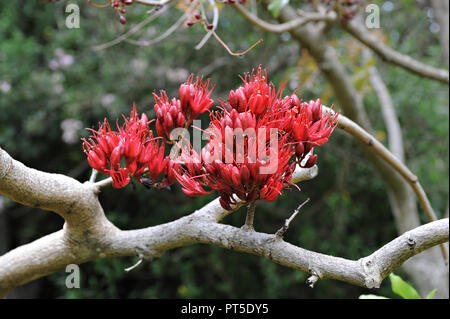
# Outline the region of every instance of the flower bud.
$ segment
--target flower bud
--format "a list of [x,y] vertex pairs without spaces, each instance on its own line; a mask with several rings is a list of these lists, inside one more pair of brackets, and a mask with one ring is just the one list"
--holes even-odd
[[322,107],[320,99],[317,99],[316,101],[312,103],[310,101],[310,104],[312,108],[311,110],[312,114],[312,120],[315,122],[320,120],[322,116]]
[[264,97],[260,94],[256,94],[251,96],[248,102],[249,109],[257,116],[263,114],[265,111],[267,107],[266,103],[267,99],[268,98]]
[[173,121],[172,117],[170,113],[166,113],[164,117],[164,121],[163,125],[166,132],[167,133],[168,133],[172,130],[173,126]]
[[315,165],[317,161],[317,154],[313,154],[315,155],[311,155],[308,159],[304,166],[306,168],[307,168],[311,167]]
[[122,155],[123,155],[123,147],[120,143],[119,145],[115,147],[111,154],[110,160],[111,166],[112,169],[114,170],[119,168]]
[[304,153],[305,149],[304,144],[302,142],[298,142],[300,143],[296,144],[295,151],[297,156],[299,157]]
[[162,124],[161,123],[159,119],[157,119],[156,122],[156,129],[157,133],[160,137],[164,137],[166,135]]

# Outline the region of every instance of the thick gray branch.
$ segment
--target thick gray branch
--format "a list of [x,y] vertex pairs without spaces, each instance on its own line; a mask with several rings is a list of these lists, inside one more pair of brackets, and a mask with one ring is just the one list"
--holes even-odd
[[43,172],[26,166],[13,158],[0,147],[0,194],[24,205],[54,212],[58,214],[66,220],[66,227],[72,230],[73,234],[89,231],[93,224],[97,224],[107,228],[112,226],[106,219],[102,208],[98,200],[97,195],[98,191],[94,184],[87,182],[83,184],[68,176]]
[[[37,207],[58,213],[66,220],[63,230],[57,232],[15,249],[0,257],[0,296],[4,296],[8,291],[17,286],[46,275],[72,263],[81,263],[98,258],[124,255],[110,247],[114,245],[114,239],[130,232],[122,232],[109,222],[106,218],[97,197],[102,182],[95,184],[88,182],[82,184],[71,178],[63,175],[46,173],[30,168],[15,160],[6,152],[0,148],[0,194],[25,205]],[[189,216],[189,220],[200,220],[214,223],[220,220],[230,213],[222,208],[217,199]],[[315,166],[307,169],[297,168],[293,176],[293,181],[297,182],[314,178],[319,170]],[[149,252],[147,248],[130,241],[131,251],[128,255],[140,255],[144,258],[158,256],[158,252]],[[168,249],[174,245],[178,246],[189,243],[189,238],[179,243],[175,237],[162,245]],[[167,225],[183,225],[186,221],[186,217],[177,221],[154,228],[154,232],[163,231]],[[157,236],[160,244],[164,236]],[[130,234],[140,234],[139,230]],[[181,237],[183,226],[179,229]]]
[[[53,209],[74,222],[72,226],[67,222],[62,230],[15,249],[0,257],[0,297],[4,297],[8,291],[17,286],[46,275],[73,263],[79,264],[98,258],[126,256],[138,256],[142,259],[150,259],[159,257],[168,249],[199,243],[213,245],[258,255],[283,265],[313,274],[310,285],[322,278],[331,278],[362,286],[377,287],[388,271],[400,265],[408,258],[431,246],[448,240],[448,219],[428,224],[410,232],[408,236],[408,250],[402,244],[406,238],[400,237],[387,245],[368,258],[377,265],[376,271],[372,268],[365,269],[361,261],[353,261],[309,251],[285,242],[274,234],[265,234],[216,223],[229,213],[217,206],[217,200],[192,214],[172,222],[140,230],[120,231],[107,221],[102,210],[95,210],[96,215],[91,216],[88,208],[88,216],[84,216],[84,211],[78,209],[74,211],[79,218],[72,217],[59,208],[59,204],[46,198],[46,208]],[[80,184],[59,175],[48,174],[31,169],[14,160],[1,149],[0,173],[0,193],[14,199],[22,199],[21,195],[23,184],[19,175],[25,180],[41,180],[41,187],[33,186],[30,195],[31,199],[39,199],[52,193],[55,199],[64,201],[65,187],[61,191],[53,185],[61,180],[74,187],[75,193],[88,196],[75,198],[79,202],[77,207],[83,207],[87,205],[100,206],[95,196],[97,190],[92,183]],[[309,169],[298,169],[294,175],[295,181],[310,179],[317,174],[317,167]],[[411,248],[410,238],[414,238],[414,247]],[[75,223],[80,217],[85,223]]]

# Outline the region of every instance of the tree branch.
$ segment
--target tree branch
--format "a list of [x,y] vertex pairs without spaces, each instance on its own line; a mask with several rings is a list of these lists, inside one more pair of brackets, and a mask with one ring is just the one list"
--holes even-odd
[[[126,233],[119,230],[107,220],[98,199],[99,188],[110,184],[110,177],[94,184],[89,182],[82,184],[71,178],[63,175],[46,173],[30,168],[15,160],[6,152],[0,148],[0,194],[22,204],[56,212],[66,220],[63,230],[57,232],[15,249],[0,257],[0,298],[13,288],[62,268],[68,264],[77,264],[121,253],[111,251],[111,240],[120,233]],[[232,211],[225,211],[216,199],[202,209],[191,214],[188,218],[216,223]],[[293,175],[293,183],[314,178],[317,174],[317,166],[308,169],[298,168]],[[146,249],[142,249],[140,244],[132,243],[132,255],[137,255],[143,258],[157,257],[159,252],[149,253]],[[181,219],[156,229],[164,229],[169,225],[175,225],[186,222],[186,219]],[[162,244],[171,247],[170,242]]]
[[216,29],[218,24],[219,18],[219,10],[216,4],[215,0],[208,0],[208,1],[211,7],[212,5],[213,11],[213,16],[212,29],[208,31],[205,24],[207,17],[205,16],[202,18],[206,20],[202,22],[207,32],[200,42],[195,46],[195,50],[200,50],[208,40]]
[[[340,24],[346,31],[371,49],[387,62],[392,63],[418,75],[449,84],[449,74],[447,70],[432,67],[414,59],[407,55],[402,54],[387,46],[371,35],[367,29],[366,30],[362,24],[358,24],[354,18],[352,21],[344,22]],[[265,21],[252,14],[244,6],[234,2],[233,6],[248,22],[258,27],[267,32],[274,33],[281,33],[291,31],[300,27],[310,22],[319,21],[340,23],[334,11],[327,14],[317,13],[308,13],[301,17],[295,18],[280,24],[272,24]]]
[[[361,142],[368,146],[378,155],[397,171],[407,182],[411,187],[415,193],[424,212],[429,222],[436,221],[437,218],[427,196],[418,179],[411,171],[380,142],[357,124],[341,114],[340,114],[337,120],[337,126],[354,136]],[[448,264],[448,254],[444,245],[439,246],[446,266]],[[329,112],[333,113],[335,112],[325,106],[323,112]]]
[[260,256],[285,266],[312,274],[315,280],[329,278],[368,288],[378,288],[385,277],[409,258],[435,245],[449,241],[449,223],[447,218],[421,226],[404,234],[385,245],[369,256],[355,261],[326,255],[306,250],[286,242],[275,235],[248,231],[228,225],[219,224],[193,214],[169,223],[139,230],[115,232],[108,237],[102,248],[88,249],[82,245],[71,247],[63,241],[61,232],[55,233],[0,257],[0,296],[13,287],[38,277],[37,275],[29,276],[29,269],[39,271],[39,277],[61,268],[70,263],[81,263],[97,258],[128,256],[138,256],[143,259],[159,258],[166,250],[198,243],[212,245]]
[[154,6],[162,6],[170,2],[172,0],[158,0],[160,1],[154,0],[135,0],[135,2],[143,5]]
[[292,215],[287,220],[286,218],[284,225],[274,234],[279,238],[283,238],[284,234],[285,234],[294,218],[298,215],[302,207],[310,201],[309,197],[308,199],[303,202],[303,203],[299,205]]
[[[337,120],[337,127],[349,133],[359,140],[359,141],[368,146],[378,155],[400,174],[412,187],[418,198],[422,208],[430,221],[437,220],[436,216],[426,195],[416,176],[396,157],[379,141],[360,126],[345,116],[340,114]],[[324,106],[323,112],[330,112],[335,115],[334,111]]]
[[[448,241],[448,218],[424,225],[406,233],[384,246],[373,254],[361,260],[353,261],[309,251],[285,242],[278,235],[253,232],[227,225],[216,223],[226,215],[221,208],[216,210],[217,200],[195,212],[172,222],[139,230],[121,231],[114,227],[104,227],[104,221],[99,218],[87,219],[93,225],[79,236],[66,227],[62,230],[15,249],[0,257],[0,296],[5,296],[8,291],[17,286],[50,273],[72,263],[78,264],[98,258],[126,256],[137,256],[141,259],[151,259],[160,257],[166,250],[197,243],[208,244],[258,255],[278,263],[298,270],[311,272],[308,284],[312,285],[319,279],[330,278],[369,288],[378,287],[383,279],[392,271],[410,257],[432,246]],[[21,166],[1,149],[0,156],[0,185],[1,195],[17,195],[13,192],[4,193],[8,182],[12,189],[16,189],[17,180],[12,179],[16,170],[25,171],[29,179],[44,173],[49,183],[55,181],[55,176]],[[294,179],[305,178],[318,171],[316,167],[309,169],[298,169]],[[94,193],[95,187],[88,183],[90,192]],[[82,203],[91,199],[78,198]],[[87,184],[74,184],[83,187]],[[43,187],[42,192],[50,190]]]
[[335,21],[336,16],[334,12],[330,12],[330,14],[324,14],[312,12],[304,15],[303,17],[299,17],[291,20],[287,22],[279,24],[272,24],[265,21],[250,12],[243,6],[236,2],[231,5],[247,20],[247,21],[256,26],[260,28],[264,31],[272,33],[282,33],[287,32],[300,27],[310,22],[317,22],[322,21],[331,22]]
[[[404,162],[404,148],[401,128],[395,110],[391,96],[384,82],[375,66],[370,66],[369,69],[370,82],[378,99],[387,131],[389,150],[402,162]],[[364,59],[369,60],[372,56],[371,51],[366,48],[363,52]]]
[[1,194],[17,202],[27,206],[39,208],[57,213],[66,220],[68,227],[86,227],[92,222],[87,219],[95,218],[102,215],[103,211],[94,192],[93,184],[88,182],[83,184],[70,177],[64,175],[47,173],[30,168],[15,160],[6,152],[0,147],[0,194]]
[[253,202],[249,204],[247,208],[247,212],[246,216],[245,223],[242,227],[244,229],[248,231],[254,231],[254,227],[253,222],[254,224],[254,218],[256,206],[256,204],[257,203]]
[[383,43],[370,34],[370,32],[361,24],[354,20],[342,23],[341,26],[351,35],[371,49],[384,60],[390,63],[392,63],[403,68],[408,71],[416,74],[425,77],[444,83],[449,83],[449,74],[447,70],[437,68],[430,66],[418,61],[407,55],[398,52]]
[[377,288],[388,274],[396,269],[409,258],[431,247],[449,241],[449,223],[447,218],[423,225],[400,236],[382,247],[369,256],[355,261],[342,258],[325,255],[300,248],[284,241],[275,235],[249,231],[231,226],[202,220],[190,215],[171,223],[140,230],[117,233],[115,237],[111,239],[111,250],[104,253],[109,257],[136,255],[136,249],[149,258],[160,257],[165,250],[196,243],[208,244],[257,255],[285,266],[305,272],[314,273],[321,279],[329,278],[368,288]]
[[[162,9],[158,10],[155,12],[151,12],[149,13],[153,13],[148,17],[139,23],[130,28],[129,30],[121,35],[115,39],[105,43],[94,46],[92,48],[93,51],[100,51],[109,48],[126,40],[132,35],[136,33],[147,25],[152,22],[166,11],[166,8],[163,7]],[[151,11],[155,10],[157,8],[153,8]]]

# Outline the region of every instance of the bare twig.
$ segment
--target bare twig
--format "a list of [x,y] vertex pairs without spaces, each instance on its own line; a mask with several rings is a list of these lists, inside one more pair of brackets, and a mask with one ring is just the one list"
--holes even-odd
[[110,7],[110,6],[109,2],[108,4],[103,4],[101,5],[97,4],[90,0],[86,1],[89,2],[87,3],[97,8],[105,8]]
[[187,17],[187,15],[184,15],[178,19],[174,24],[163,33],[157,37],[153,39],[149,40],[138,40],[138,41],[130,39],[126,39],[125,42],[135,45],[140,46],[150,46],[155,44],[165,39],[169,36],[176,30],[180,27]]
[[94,186],[98,188],[99,189],[100,189],[107,186],[111,185],[113,181],[111,177],[109,177],[107,178],[102,180],[95,183]]
[[214,36],[218,41],[227,51],[230,55],[236,56],[240,56],[244,55],[249,52],[260,43],[263,42],[263,39],[260,39],[249,48],[246,50],[240,53],[235,53],[231,51],[231,50],[217,34],[215,31],[211,31]]
[[155,10],[155,8],[154,8],[150,10],[149,14],[151,14],[151,15],[141,22],[132,27],[132,28],[117,38],[111,41],[92,47],[93,51],[100,51],[111,47],[124,41],[130,36],[136,33],[147,25],[152,22],[157,18],[164,13],[165,9],[165,8],[160,9],[162,10]]
[[306,283],[310,288],[314,288],[315,283],[320,279],[318,275],[316,274],[312,274],[311,276],[307,278]]
[[139,266],[143,261],[142,257],[141,259],[139,259],[137,263],[132,266],[123,270],[126,272],[129,272],[133,270]]
[[[213,26],[211,30],[208,30],[205,25],[205,22],[203,24],[207,32],[206,34],[195,48],[196,50],[200,50],[209,39],[212,35],[212,31],[215,31],[217,27],[219,19],[219,11],[215,2],[215,0],[208,0],[208,1],[213,8],[213,20],[212,24]],[[207,19],[206,15],[203,17],[204,21],[207,21],[206,19]]]
[[[134,45],[141,46],[150,46],[155,44],[167,38],[183,24],[185,20],[189,17],[190,13],[189,12],[185,12],[176,22],[160,35],[150,40],[141,40],[137,41],[130,39],[125,39],[126,42]],[[190,6],[193,7],[193,5]]]
[[284,235],[288,229],[293,219],[297,216],[300,211],[302,207],[310,201],[309,197],[307,200],[306,200],[301,204],[300,204],[291,216],[290,218],[286,219],[284,224],[275,234],[279,239],[283,238]]
[[94,183],[95,183],[98,172],[97,170],[93,169],[92,168],[92,172],[90,177],[89,182]]
[[172,0],[158,0],[160,1],[152,0],[135,0],[135,2],[141,4],[151,6],[162,6],[170,2]]

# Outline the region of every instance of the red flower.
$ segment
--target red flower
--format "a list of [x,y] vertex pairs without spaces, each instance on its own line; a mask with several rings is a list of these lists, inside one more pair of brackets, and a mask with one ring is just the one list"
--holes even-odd
[[[178,182],[183,186],[182,190],[189,196],[200,196],[211,193],[204,188],[208,187],[219,192],[221,205],[226,209],[230,209],[235,202],[234,195],[246,203],[261,199],[268,201],[273,201],[281,194],[281,190],[289,184],[295,165],[289,163],[294,151],[292,146],[287,143],[287,135],[282,136],[267,134],[264,130],[268,128],[265,121],[261,120],[257,121],[256,117],[251,111],[239,113],[234,108],[230,111],[225,108],[222,113],[211,114],[211,132],[217,132],[212,134],[206,146],[202,149],[201,158],[192,150],[183,154],[182,159],[188,169],[176,175]],[[270,141],[271,137],[278,142],[276,146],[271,145]],[[259,128],[263,134],[257,133]],[[252,130],[256,134],[251,134]]]
[[112,185],[116,188],[121,188],[125,186],[130,182],[131,178],[129,177],[129,173],[127,169],[128,168],[120,168],[117,170],[110,170],[109,173],[113,181]]
[[154,108],[155,108],[157,118],[156,125],[156,129],[159,136],[166,138],[166,136],[172,145],[177,137],[171,135],[172,130],[175,128],[187,128],[197,116],[210,109],[214,102],[210,97],[214,88],[209,89],[209,79],[204,83],[199,77],[194,84],[193,81],[193,75],[191,75],[186,82],[181,85],[179,89],[179,99],[173,98],[170,102],[165,91],[161,91],[159,96],[154,93],[155,104]]
[[196,81],[197,82],[193,83],[193,75],[191,75],[185,83],[180,86],[179,92],[179,96],[181,103],[182,108],[184,113],[188,120],[189,125],[198,115],[210,109],[214,102],[210,97],[214,88],[214,86],[209,92],[209,79],[204,83],[201,78],[197,77]]
[[185,127],[186,121],[185,116],[182,109],[180,100],[174,98],[169,102],[167,95],[164,91],[161,91],[159,96],[154,93],[155,105],[154,106],[157,118],[156,123],[156,129],[159,136],[166,138],[171,139],[170,135],[173,129],[176,128]]
[[[83,149],[87,156],[88,161],[91,167],[109,176],[113,179],[113,186],[117,188],[124,187],[131,181],[131,176],[142,184],[144,178],[150,177],[152,181],[152,186],[157,186],[156,180],[163,174],[168,175],[167,168],[169,162],[169,158],[164,156],[165,144],[160,144],[158,140],[153,137],[153,133],[149,127],[150,122],[145,114],[138,116],[135,104],[129,117],[124,117],[125,123],[121,126],[117,125],[117,131],[112,130],[106,118],[97,131],[90,129],[92,134],[89,140],[83,139]],[[170,179],[166,177],[162,179],[162,185],[167,186],[172,184],[175,180],[172,174]]]
[[[330,113],[323,114],[320,99],[315,101],[305,102],[291,109],[291,114],[292,120],[289,125],[284,126],[286,130],[292,132],[293,140],[296,145],[296,154],[297,160],[300,164],[303,160],[313,148],[313,147],[322,145],[327,142],[334,129],[336,126],[336,120],[339,114],[337,113],[333,118]],[[312,156],[306,164],[300,166],[309,167],[314,165],[317,159],[317,155],[314,155],[315,161]]]
[[276,97],[275,89],[272,84],[267,83],[267,72],[259,67],[256,73],[252,72],[250,76],[246,75],[243,79],[244,85],[240,87],[235,91],[230,91],[228,102],[230,106],[240,112],[251,111],[254,115],[259,116],[263,115],[268,111]]
[[[189,196],[200,196],[211,193],[206,188],[218,191],[222,207],[229,210],[236,202],[236,196],[246,204],[259,200],[272,201],[276,200],[284,188],[288,187],[297,163],[304,167],[314,166],[318,156],[312,154],[313,147],[321,145],[326,142],[334,129],[337,115],[333,118],[328,114],[323,115],[320,100],[302,104],[295,94],[281,98],[282,88],[277,92],[272,83],[267,83],[267,73],[260,68],[256,72],[243,78],[244,85],[229,94],[228,103],[222,103],[222,110],[211,114],[211,123],[209,129],[211,135],[206,146],[202,149],[201,156],[191,150],[181,155],[186,168],[176,175],[178,182],[183,186],[182,190]],[[183,106],[182,94],[189,95],[188,85],[180,89],[180,98]]]

